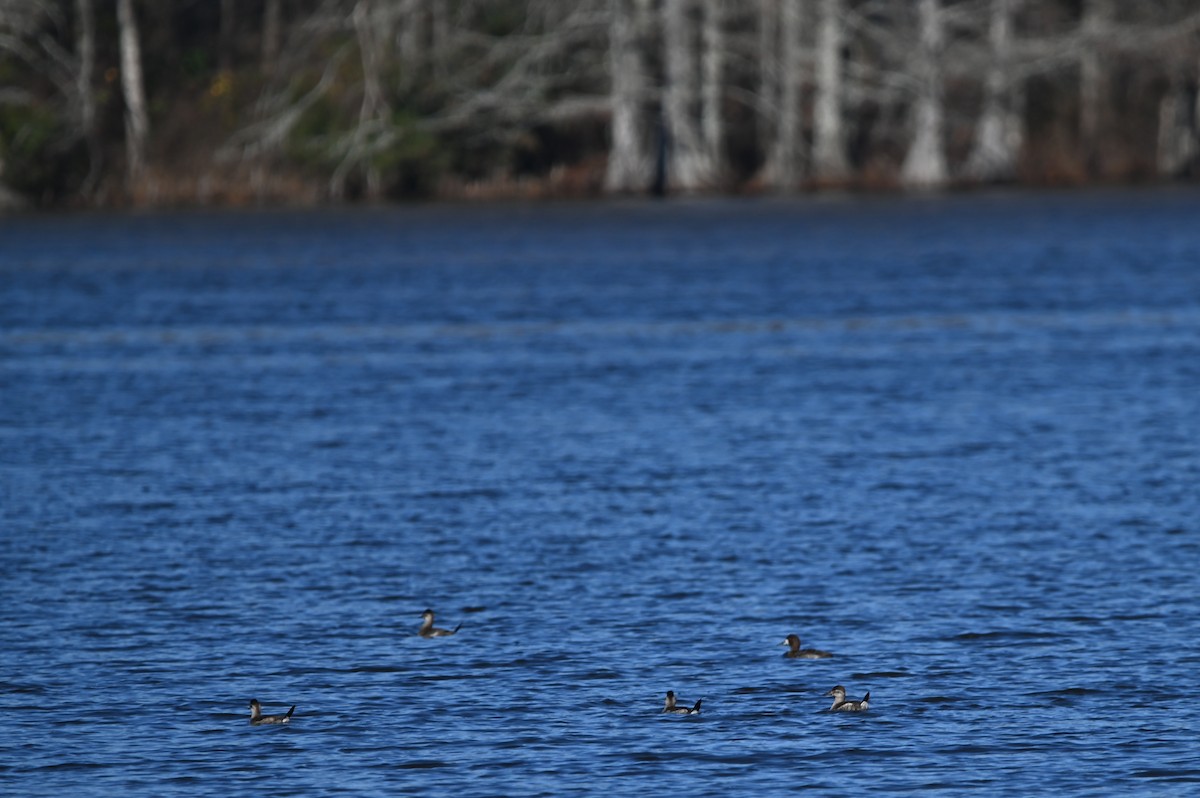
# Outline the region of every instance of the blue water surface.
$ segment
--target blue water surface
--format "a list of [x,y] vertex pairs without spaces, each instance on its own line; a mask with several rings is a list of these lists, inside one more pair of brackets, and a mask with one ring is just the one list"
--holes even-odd
[[[1191,795],[1200,789],[1200,574],[1200,193],[1165,191],[921,198],[388,208],[350,211],[6,217],[0,220],[0,793],[27,796],[401,795],[748,794],[1108,795]],[[816,661],[785,660],[780,642],[790,631],[836,656]],[[872,698],[868,713],[827,713],[835,683]],[[291,725],[250,727],[249,698],[276,712],[298,705]],[[458,635],[429,641],[414,634],[427,605]],[[661,715],[666,689],[704,705],[699,717]]]

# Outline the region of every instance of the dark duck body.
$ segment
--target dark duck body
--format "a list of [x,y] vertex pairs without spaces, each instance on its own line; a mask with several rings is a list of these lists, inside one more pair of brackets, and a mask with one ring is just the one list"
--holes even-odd
[[869,707],[869,702],[870,692],[868,691],[861,700],[847,700],[845,688],[841,685],[837,685],[824,695],[835,698],[829,711],[866,711]]
[[418,632],[419,636],[426,638],[452,636],[462,627],[461,622],[452,630],[442,628],[434,627],[434,612],[430,609],[426,609],[422,614],[422,624]]
[[789,650],[782,655],[786,658],[813,659],[829,658],[833,655],[830,652],[811,648],[807,649],[801,649],[801,641],[797,634],[789,634],[781,644],[789,646]]

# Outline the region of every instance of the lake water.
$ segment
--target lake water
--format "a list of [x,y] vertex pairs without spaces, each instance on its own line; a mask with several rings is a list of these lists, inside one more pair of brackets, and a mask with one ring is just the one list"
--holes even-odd
[[[1200,784],[1200,194],[1175,191],[790,202],[734,201],[495,207],[416,207],[330,212],[7,217],[0,227],[0,793],[227,796],[262,790],[293,795],[786,795],[806,786],[816,794],[1191,795]],[[868,713],[827,713],[834,684],[872,697]],[[272,713],[298,706],[289,726],[250,727],[246,702],[254,696]],[[779,642],[792,631],[834,658],[788,661]],[[429,641],[414,634],[428,605],[457,636]],[[659,714],[666,689],[704,706],[693,718]]]

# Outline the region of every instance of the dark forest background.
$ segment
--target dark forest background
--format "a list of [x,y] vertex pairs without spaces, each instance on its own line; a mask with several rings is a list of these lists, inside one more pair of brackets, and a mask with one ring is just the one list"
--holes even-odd
[[1197,179],[1200,175],[1200,0],[427,0],[0,0],[0,205],[71,206],[308,203],[424,197],[541,197],[660,192],[794,192],[827,189],[923,189],[993,183],[1048,185]]

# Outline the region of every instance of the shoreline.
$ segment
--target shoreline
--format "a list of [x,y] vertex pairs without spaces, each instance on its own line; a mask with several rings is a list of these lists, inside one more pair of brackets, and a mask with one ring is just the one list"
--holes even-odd
[[35,216],[103,212],[153,213],[166,212],[318,211],[447,206],[467,207],[511,204],[532,206],[619,203],[669,204],[682,202],[753,201],[806,201],[939,198],[1008,195],[1072,195],[1120,192],[1149,193],[1200,190],[1200,181],[1178,178],[1163,178],[1159,180],[977,183],[964,181],[935,188],[909,189],[893,186],[840,185],[785,192],[756,189],[652,193],[608,193],[600,191],[557,191],[543,184],[518,180],[510,184],[463,184],[455,190],[440,191],[422,196],[369,199],[358,197],[336,199],[321,195],[312,187],[299,198],[273,195],[252,199],[240,192],[231,199],[187,198],[181,193],[153,192],[153,199],[132,200],[38,204],[0,185],[0,218],[31,215]]

